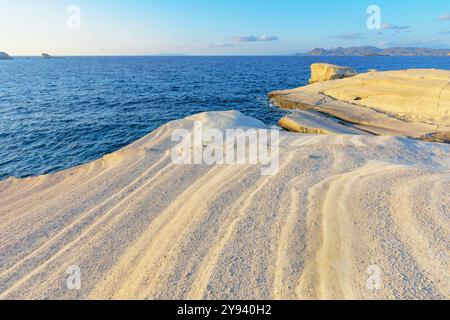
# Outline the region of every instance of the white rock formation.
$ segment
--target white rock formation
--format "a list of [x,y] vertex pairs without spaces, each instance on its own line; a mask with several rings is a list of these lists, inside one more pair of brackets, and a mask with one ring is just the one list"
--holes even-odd
[[279,120],[279,125],[283,128],[292,132],[315,134],[339,134],[362,135],[368,135],[370,134],[348,123],[348,125],[342,124],[338,119],[325,115],[313,110],[296,110]]
[[414,69],[410,70],[365,73],[346,79],[323,82],[291,90],[277,91],[269,94],[272,101],[283,108],[296,109],[313,109],[356,125],[356,127],[375,134],[388,135],[402,135],[415,138],[428,138],[432,135],[437,135],[444,141],[450,131],[450,71],[429,69]]
[[[278,172],[272,176],[260,176],[260,165],[175,165],[171,160],[171,150],[176,144],[171,137],[176,129],[192,130],[195,121],[201,121],[205,127],[227,130],[231,126],[259,128],[263,125],[236,112],[202,114],[169,123],[125,148],[96,161],[65,171],[38,177],[0,181],[0,299],[164,299],[230,299],[245,300],[288,299],[450,299],[449,269],[450,145],[410,140],[405,138],[352,135],[308,135],[280,131],[280,159]],[[78,265],[81,269],[81,290],[68,290],[67,285]]]

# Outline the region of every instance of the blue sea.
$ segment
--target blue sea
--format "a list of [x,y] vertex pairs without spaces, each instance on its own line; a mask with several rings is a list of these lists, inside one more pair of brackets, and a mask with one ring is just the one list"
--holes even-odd
[[325,62],[350,66],[361,72],[370,69],[387,70],[413,68],[433,68],[450,69],[450,57],[312,57],[278,56],[274,57],[70,57],[52,60],[24,57],[9,61],[0,61],[0,181],[10,176],[25,177],[54,172],[85,163],[112,152],[136,140],[169,121],[206,111],[227,110],[235,109],[270,124],[275,124],[285,113],[267,102],[267,93],[274,90],[291,88],[307,84],[310,73],[310,63]]

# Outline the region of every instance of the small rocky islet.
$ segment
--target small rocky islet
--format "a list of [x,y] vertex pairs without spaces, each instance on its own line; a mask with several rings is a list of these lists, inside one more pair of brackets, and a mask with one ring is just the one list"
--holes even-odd
[[13,57],[12,57],[8,54],[5,52],[0,52],[0,60],[13,60]]

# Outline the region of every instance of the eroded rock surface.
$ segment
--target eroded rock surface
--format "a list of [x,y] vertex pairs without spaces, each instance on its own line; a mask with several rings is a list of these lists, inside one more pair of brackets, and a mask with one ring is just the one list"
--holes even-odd
[[450,131],[450,71],[430,69],[413,69],[409,70],[365,73],[349,78],[318,83],[290,90],[276,91],[269,94],[271,101],[281,107],[291,109],[312,109],[332,116],[352,124],[356,127],[368,132],[379,135],[388,135],[405,136],[428,140],[432,137],[438,137],[438,141],[446,141]]
[[[279,170],[271,176],[261,176],[261,164],[175,165],[170,157],[176,144],[172,138],[174,130],[182,129],[192,133],[198,120],[206,128],[263,128],[264,124],[235,112],[221,112],[197,115],[169,123],[132,144],[99,160],[62,172],[32,178],[0,180],[0,299],[85,299],[210,300],[323,299],[450,299],[449,265],[450,145],[417,141],[399,137],[351,135],[305,135],[280,131]],[[80,290],[70,290],[67,285],[73,267],[80,267],[81,285]],[[368,278],[374,268],[383,274],[380,290],[368,290]]]
[[349,67],[337,66],[337,65],[322,63],[311,64],[311,74],[310,83],[312,84],[314,83],[350,77],[357,75],[357,72],[353,69]]

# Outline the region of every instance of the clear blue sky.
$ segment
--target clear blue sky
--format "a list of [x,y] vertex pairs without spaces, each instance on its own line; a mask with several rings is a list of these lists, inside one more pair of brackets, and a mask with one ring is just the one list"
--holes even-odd
[[[0,50],[15,55],[38,55],[42,52],[58,55],[139,55],[165,53],[179,53],[205,55],[250,55],[287,54],[304,51],[317,47],[331,48],[336,46],[373,45],[382,47],[393,46],[405,46],[450,47],[450,0],[313,0],[154,0],[0,0]],[[368,5],[377,4],[381,10],[382,31],[368,30],[366,23],[368,16],[366,12]],[[69,5],[77,5],[80,9],[80,29],[68,29],[67,22],[74,15],[66,13]]]

